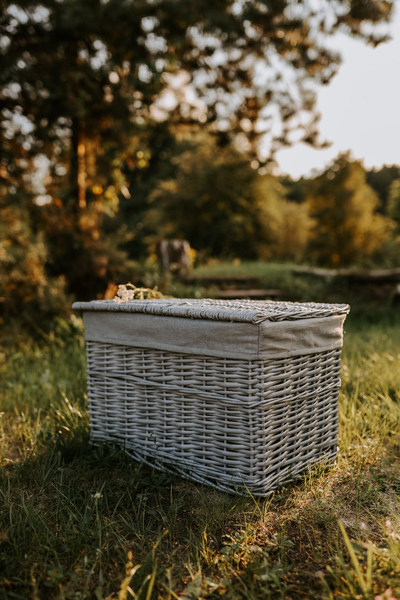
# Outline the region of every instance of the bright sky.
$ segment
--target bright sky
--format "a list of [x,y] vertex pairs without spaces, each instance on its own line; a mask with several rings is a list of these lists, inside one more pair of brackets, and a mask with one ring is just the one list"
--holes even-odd
[[321,139],[326,139],[332,142],[332,146],[325,150],[314,150],[301,143],[277,153],[277,160],[281,171],[290,174],[294,179],[304,175],[309,176],[312,170],[322,171],[339,153],[351,150],[354,158],[363,160],[367,168],[400,163],[400,5],[389,28],[392,40],[373,49],[361,41],[339,34],[333,38],[330,45],[341,52],[343,60],[337,75],[328,86],[319,88],[318,97],[318,106],[322,116],[320,123]]

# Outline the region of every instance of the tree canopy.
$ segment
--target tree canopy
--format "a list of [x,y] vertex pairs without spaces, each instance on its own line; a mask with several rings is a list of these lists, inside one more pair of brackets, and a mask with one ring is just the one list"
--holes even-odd
[[[83,174],[79,183],[79,160],[84,158],[86,139],[94,140],[104,157],[109,143],[115,149],[125,145],[132,126],[142,126],[150,119],[168,117],[171,121],[211,123],[218,130],[248,141],[253,147],[265,133],[269,134],[268,155],[279,146],[290,142],[294,131],[306,142],[317,143],[314,83],[326,84],[337,70],[341,57],[328,46],[327,39],[340,28],[375,45],[386,38],[377,26],[390,19],[392,8],[390,0],[346,1],[326,0],[316,5],[305,0],[145,0],[5,0],[0,20],[1,58],[0,81],[0,109],[3,136],[18,135],[25,147],[50,157],[60,153],[60,142],[71,141],[70,176],[72,185],[79,188],[81,206],[85,203]],[[182,89],[189,83],[195,92],[192,97]]]
[[396,165],[389,166],[385,165],[378,169],[372,169],[366,173],[366,181],[376,192],[379,198],[380,202],[378,210],[384,215],[387,211],[387,205],[389,200],[391,187],[394,181],[399,179],[400,175],[400,167]]
[[241,257],[254,260],[257,256],[257,245],[261,234],[260,221],[260,213],[255,185],[258,175],[243,155],[229,147],[217,150],[212,139],[202,137],[194,144],[185,148],[175,158],[177,169],[170,177],[159,182],[149,196],[144,221],[144,227],[147,232],[147,241],[154,253],[159,241],[164,238],[181,238],[188,239],[193,247],[200,250],[204,257],[218,256],[228,258]]
[[366,173],[361,163],[357,161],[352,161],[345,155],[340,155],[325,172],[314,180],[308,200],[311,216],[315,223],[311,236],[309,251],[311,256],[315,261],[328,266],[347,266],[371,255],[382,247],[388,240],[395,224],[388,218],[377,213],[379,202],[378,197],[374,191],[366,182]]

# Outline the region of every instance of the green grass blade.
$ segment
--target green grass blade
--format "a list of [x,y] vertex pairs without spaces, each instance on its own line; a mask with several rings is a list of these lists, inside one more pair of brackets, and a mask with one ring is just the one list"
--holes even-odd
[[355,569],[360,586],[362,588],[363,592],[367,592],[368,586],[364,579],[359,562],[356,555],[353,547],[350,541],[344,526],[340,520],[338,521],[345,544],[350,556],[354,569]]

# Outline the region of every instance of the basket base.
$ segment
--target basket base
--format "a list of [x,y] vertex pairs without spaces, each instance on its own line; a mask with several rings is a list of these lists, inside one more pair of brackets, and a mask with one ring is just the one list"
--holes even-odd
[[239,473],[229,479],[226,475],[222,477],[212,474],[201,465],[191,464],[187,461],[184,465],[176,460],[168,460],[154,454],[144,453],[142,449],[120,443],[114,439],[96,437],[96,439],[91,439],[90,443],[95,446],[105,443],[116,445],[123,449],[126,454],[134,460],[144,464],[154,469],[176,475],[203,485],[210,486],[222,492],[243,496],[256,497],[267,497],[285,484],[303,479],[314,470],[319,469],[323,470],[331,468],[336,464],[337,448],[333,449],[318,456],[303,464],[297,464],[291,471],[288,467],[270,475],[266,481],[247,481]]

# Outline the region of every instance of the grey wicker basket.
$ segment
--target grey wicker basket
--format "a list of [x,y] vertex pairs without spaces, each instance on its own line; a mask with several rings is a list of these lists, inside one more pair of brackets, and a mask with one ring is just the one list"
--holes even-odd
[[76,302],[72,308],[83,311],[88,358],[88,392],[92,443],[111,441],[122,445],[131,456],[161,469],[177,471],[186,477],[230,491],[246,491],[256,495],[265,495],[320,461],[334,461],[337,451],[337,400],[340,383],[340,351],[342,344],[343,324],[349,305],[275,302],[163,299],[123,302],[110,301]]

